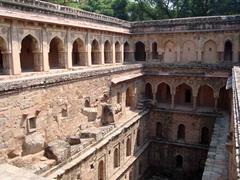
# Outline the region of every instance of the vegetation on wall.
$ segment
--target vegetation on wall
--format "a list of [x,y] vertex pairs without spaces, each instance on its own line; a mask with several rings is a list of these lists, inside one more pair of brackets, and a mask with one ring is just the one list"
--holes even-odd
[[134,21],[143,20],[151,20],[171,18],[187,17],[202,16],[225,15],[240,14],[240,0],[48,0],[48,1],[59,4],[83,9],[89,11],[103,14],[115,17],[126,20]]

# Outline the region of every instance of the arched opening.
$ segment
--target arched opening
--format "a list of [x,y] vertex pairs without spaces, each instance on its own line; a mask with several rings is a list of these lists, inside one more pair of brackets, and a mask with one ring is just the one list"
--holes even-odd
[[214,107],[215,102],[213,89],[210,87],[206,85],[202,86],[199,88],[197,100],[197,104],[198,106],[207,107]]
[[218,103],[218,108],[221,109],[226,110],[230,110],[230,108],[231,106],[228,92],[225,87],[222,87],[220,90],[219,94]]
[[180,85],[176,88],[175,99],[175,104],[182,105],[192,105],[192,88],[186,84],[184,83]]
[[87,64],[85,60],[85,49],[84,42],[80,39],[79,38],[77,39],[73,42],[72,53],[72,65],[75,66],[86,66]]
[[182,168],[183,166],[183,157],[181,155],[177,155],[176,158],[176,168]]
[[167,63],[174,63],[176,60],[176,48],[173,42],[169,41],[165,44],[164,49],[164,62]]
[[125,41],[124,46],[124,62],[130,62],[130,47],[127,41],[126,43]]
[[141,133],[140,129],[138,129],[137,134],[136,141],[136,145],[139,146],[140,146],[141,142]]
[[207,146],[210,142],[210,138],[209,129],[207,127],[203,127],[201,131],[201,144],[206,144]]
[[207,41],[204,45],[203,55],[203,59],[205,63],[216,63],[217,61],[217,46],[215,42],[211,40]]
[[149,99],[153,99],[152,87],[150,83],[147,83],[145,87],[145,98]]
[[114,151],[114,168],[116,168],[120,166],[120,153],[118,148],[117,147]]
[[195,61],[197,60],[197,56],[196,47],[195,43],[191,41],[187,41],[183,44],[182,55],[182,62],[188,63],[189,62]]
[[180,140],[184,140],[185,138],[185,126],[182,124],[181,123],[178,127],[177,135],[177,139]]
[[160,83],[157,88],[156,97],[156,99],[158,103],[163,103],[170,104],[171,102],[171,97],[170,86],[168,84],[164,83]]
[[98,180],[104,180],[105,178],[104,179],[105,175],[105,168],[103,160],[101,160],[98,165]]
[[106,41],[104,44],[104,63],[108,64],[113,62],[112,55],[111,45],[109,41]]
[[156,125],[156,137],[161,138],[162,138],[163,135],[162,132],[163,134],[162,129],[162,124],[159,122],[157,122]]
[[131,154],[131,138],[129,138],[127,139],[126,148],[126,156],[130,156]]
[[10,66],[9,62],[6,57],[7,46],[6,42],[1,36],[0,39],[0,73],[2,74],[6,74],[11,72],[7,72],[10,70]]
[[136,43],[135,46],[135,60],[138,61],[146,61],[146,58],[145,45],[141,42],[140,41]]
[[121,63],[121,47],[119,42],[116,42],[115,45],[115,55],[116,63]]
[[134,98],[133,89],[131,87],[128,87],[126,91],[126,107],[132,107],[133,105],[133,99],[134,101],[133,96]]
[[224,61],[232,61],[232,45],[231,40],[230,42],[229,40],[225,42],[224,49]]
[[158,55],[159,57],[158,51],[158,47],[156,42],[152,43],[152,59],[158,59],[159,58]]
[[40,65],[38,61],[39,61],[38,43],[36,39],[32,36],[31,35],[27,35],[22,41],[21,44],[21,48],[20,59],[21,67],[22,71],[36,71],[40,70]]
[[64,50],[64,46],[62,40],[60,38],[56,37],[55,37],[51,40],[50,44],[49,57],[49,65],[50,69],[60,68],[64,68],[65,64]]
[[97,41],[98,40],[93,40],[91,49],[91,59],[92,65],[94,65],[101,64],[101,60],[100,57],[101,56],[100,52],[101,54],[99,44]]

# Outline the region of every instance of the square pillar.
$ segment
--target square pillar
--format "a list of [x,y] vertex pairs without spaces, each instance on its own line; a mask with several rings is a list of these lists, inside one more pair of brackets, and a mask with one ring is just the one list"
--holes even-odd
[[67,33],[67,44],[66,51],[67,49],[66,63],[66,67],[67,69],[71,69],[72,67],[72,44],[70,40],[70,36],[71,38],[70,34],[70,30],[68,30]]
[[49,63],[49,46],[47,38],[47,32],[45,28],[43,28],[42,33],[42,40],[43,38],[42,45],[42,59],[43,67],[43,71],[48,71],[50,70]]
[[112,43],[112,57],[109,57],[113,59],[112,60],[113,64],[116,64],[116,55],[115,50],[116,52],[115,47],[115,43]]

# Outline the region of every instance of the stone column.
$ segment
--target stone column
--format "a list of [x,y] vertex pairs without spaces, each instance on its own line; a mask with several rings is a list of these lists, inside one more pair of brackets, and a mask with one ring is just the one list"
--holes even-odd
[[59,67],[62,68],[67,68],[67,52],[63,51],[60,51],[59,54]]
[[43,71],[49,71],[50,67],[49,66],[49,46],[47,38],[47,33],[46,28],[43,28],[42,33],[42,57]]
[[174,109],[175,107],[175,91],[171,93],[171,109]]
[[12,74],[16,75],[17,74],[21,74],[20,56],[20,50],[18,38],[17,26],[15,21],[13,21],[11,25],[11,41],[12,57],[10,58],[11,62]]
[[103,41],[100,45],[100,49],[99,56],[100,59],[99,60],[100,64],[105,64],[104,61],[104,45]]
[[177,44],[176,51],[177,62],[180,62],[181,60],[181,49],[179,44]]
[[112,55],[110,56],[113,56],[109,58],[112,58],[112,61],[114,65],[116,62],[116,56],[115,49],[115,45],[116,44],[112,43]]
[[66,67],[65,65],[66,68],[71,69],[72,67],[72,47],[71,38],[70,31],[68,28],[67,33],[67,45],[66,50],[67,48],[66,63]]
[[120,44],[120,63],[123,63],[124,61],[124,44]]
[[220,97],[214,97],[214,111],[217,111],[218,107],[218,98]]
[[195,111],[197,107],[197,96],[195,94],[193,97],[193,110]]
[[92,64],[91,57],[92,59],[91,54],[91,43],[88,41],[86,45],[86,52],[87,50],[86,55],[86,61],[88,66],[91,66]]
[[33,57],[34,61],[34,71],[43,71],[43,66],[42,57],[42,53],[38,51],[34,51],[33,53],[34,59]]

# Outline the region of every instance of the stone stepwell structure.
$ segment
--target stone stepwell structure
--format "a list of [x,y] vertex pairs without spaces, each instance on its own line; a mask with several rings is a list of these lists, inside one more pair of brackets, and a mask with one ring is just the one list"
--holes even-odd
[[189,179],[193,180],[204,179],[208,180],[227,179],[232,180],[239,179],[239,110],[239,100],[240,22],[240,15],[230,16],[200,17],[138,22],[129,22],[98,14],[36,0],[0,0],[0,7],[0,172],[0,179],[27,179],[98,180],[136,180],[157,179],[180,180]]

